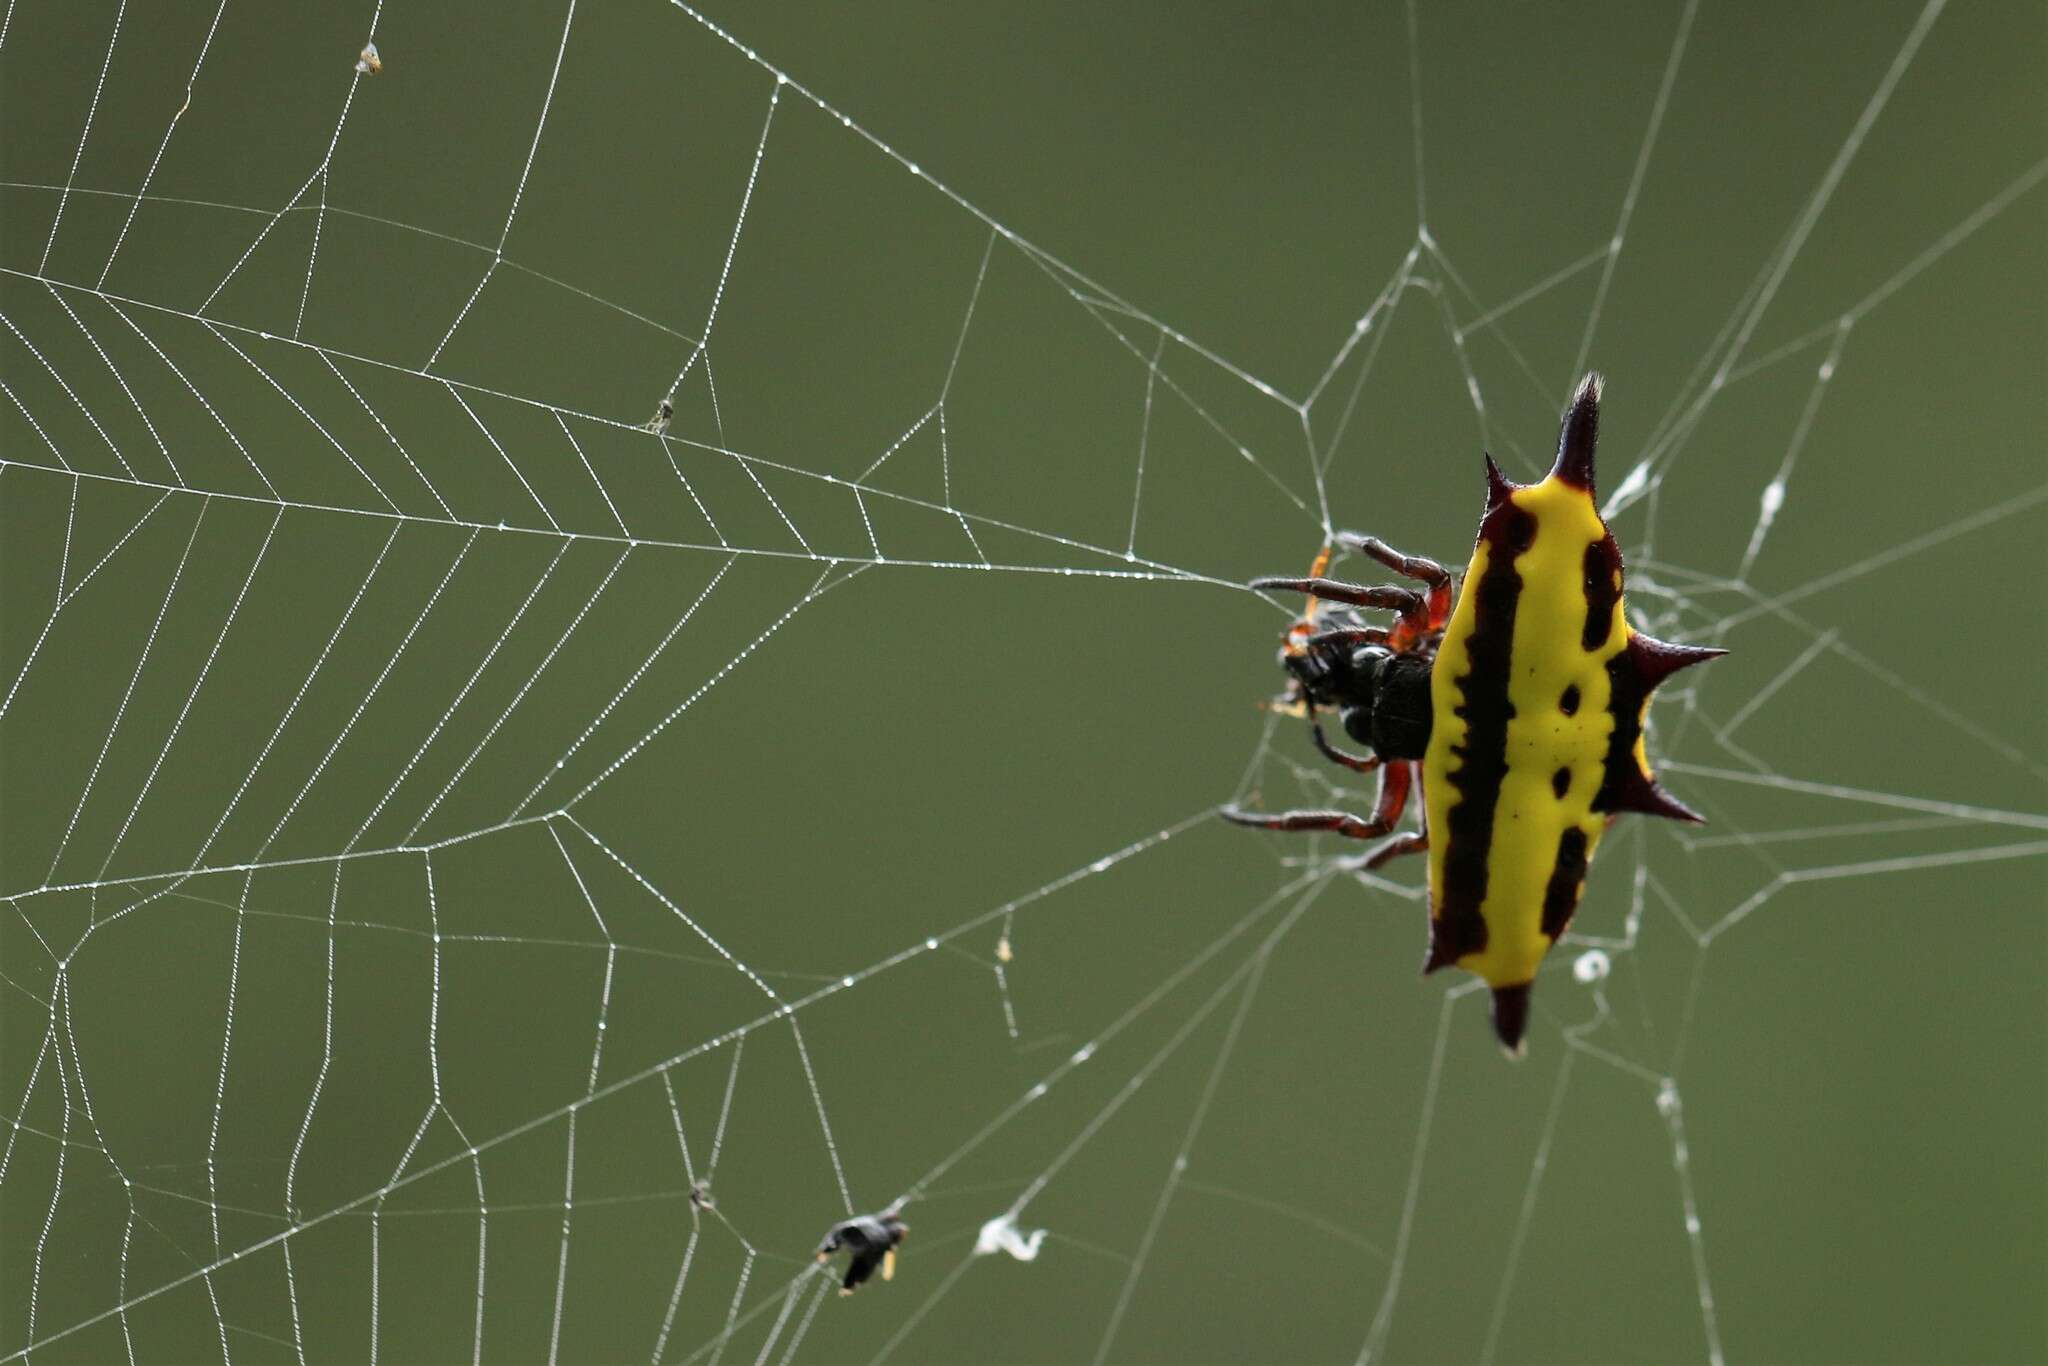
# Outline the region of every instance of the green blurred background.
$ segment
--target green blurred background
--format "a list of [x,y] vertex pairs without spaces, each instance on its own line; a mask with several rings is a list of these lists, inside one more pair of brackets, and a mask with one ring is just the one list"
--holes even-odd
[[[0,38],[1,457],[0,821],[0,1351],[47,1361],[321,1360],[1130,1361],[2018,1361],[2048,1355],[2043,690],[2044,29],[2035,4],[1127,6],[621,4],[560,6],[390,5],[374,20],[384,73],[351,84],[371,7],[22,2]],[[1652,745],[1706,830],[1620,825],[1603,847],[1576,930],[1623,946],[1596,992],[1555,955],[1521,1066],[1491,1047],[1481,998],[1415,972],[1425,940],[1414,866],[1367,883],[1331,865],[1348,850],[1228,829],[1202,813],[1239,792],[1271,804],[1333,797],[1298,727],[1267,728],[1276,607],[1231,584],[1307,565],[1330,519],[1457,562],[1473,534],[1481,448],[1533,476],[1583,346],[1609,378],[1603,484],[1651,459],[1646,494],[1614,515],[1642,624],[1735,651],[1658,707]],[[794,1279],[847,1198],[866,1211],[918,1187],[899,1277],[843,1302]],[[977,1229],[1030,1192],[1018,1224],[1051,1231],[1036,1261],[968,1257]],[[638,430],[714,320],[662,446]],[[1791,455],[1782,511],[1751,556],[1763,492]]]

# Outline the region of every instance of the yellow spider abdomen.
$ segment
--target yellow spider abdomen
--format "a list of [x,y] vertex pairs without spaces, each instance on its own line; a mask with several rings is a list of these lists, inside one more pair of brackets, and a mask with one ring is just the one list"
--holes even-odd
[[1479,975],[1494,991],[1496,1032],[1517,1053],[1526,1027],[1529,987],[1542,960],[1571,921],[1594,849],[1614,813],[1627,809],[1698,819],[1654,785],[1643,756],[1640,727],[1651,689],[1674,669],[1720,653],[1654,642],[1631,631],[1623,612],[1621,557],[1593,502],[1592,455],[1597,431],[1598,377],[1587,376],[1566,415],[1556,466],[1538,485],[1514,487],[1488,462],[1489,496],[1477,543],[1431,673],[1432,732],[1422,771],[1430,840],[1431,945],[1425,972],[1454,965]]

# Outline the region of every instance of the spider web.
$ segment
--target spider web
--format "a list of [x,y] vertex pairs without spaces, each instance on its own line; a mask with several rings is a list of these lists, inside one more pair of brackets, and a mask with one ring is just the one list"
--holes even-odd
[[[2048,849],[2038,684],[1959,667],[1961,642],[2014,640],[2021,674],[2041,658],[2039,616],[1961,585],[2038,554],[2041,148],[2016,148],[1978,67],[2039,49],[1940,3],[1859,12],[1854,31],[1751,33],[1693,0],[1627,19],[1595,91],[1566,34],[1410,6],[1358,17],[1292,145],[1234,83],[1264,57],[1330,45],[1275,21],[1236,48],[1114,17],[1079,46],[1210,65],[1187,124],[1281,204],[1191,199],[1169,226],[1109,221],[1117,193],[1176,195],[1083,136],[1153,107],[1144,88],[1077,82],[1028,129],[968,62],[915,75],[883,15],[730,18],[680,4],[475,15],[30,4],[0,25],[7,90],[0,714],[5,760],[0,1348],[9,1360],[1623,1359],[2023,1354],[2042,1345],[2009,1283],[2042,1266],[2038,860]],[[1222,801],[1364,805],[1285,720],[1255,711],[1290,604],[1246,591],[1349,525],[1456,562],[1479,499],[1477,447],[1530,478],[1577,372],[1610,372],[1604,491],[1641,629],[1736,652],[1660,696],[1651,746],[1709,828],[1617,827],[1540,989],[1529,1063],[1499,1061],[1471,983],[1422,982],[1419,868],[1361,873],[1335,841],[1260,839],[1213,819]],[[840,1304],[808,1254],[833,1221],[898,1204],[914,1228],[896,1281]],[[1820,109],[1767,89],[1750,124],[1706,75],[1779,60],[1838,65],[1841,96]],[[924,51],[970,51],[972,18],[922,18]],[[1978,153],[1930,174],[1930,146]]]

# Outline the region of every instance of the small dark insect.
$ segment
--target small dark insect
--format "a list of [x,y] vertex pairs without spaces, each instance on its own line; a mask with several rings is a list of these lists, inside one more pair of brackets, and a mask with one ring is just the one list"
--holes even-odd
[[715,1201],[707,1182],[699,1181],[692,1185],[688,1193],[688,1200],[693,1209],[708,1211],[715,1209]]
[[642,425],[642,429],[658,435],[663,435],[668,431],[674,411],[672,398],[664,397],[659,403],[656,414]]
[[852,1254],[841,1284],[841,1296],[850,1295],[880,1267],[884,1281],[894,1279],[895,1250],[907,1236],[910,1228],[892,1211],[876,1215],[861,1215],[833,1226],[816,1252],[816,1262],[825,1263],[840,1249],[850,1249]]

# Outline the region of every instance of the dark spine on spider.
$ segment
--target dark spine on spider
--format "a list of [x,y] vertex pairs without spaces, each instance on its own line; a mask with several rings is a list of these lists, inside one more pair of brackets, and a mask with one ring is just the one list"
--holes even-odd
[[1604,762],[1603,782],[1591,809],[1603,812],[1630,811],[1696,823],[1705,819],[1662,788],[1634,754],[1650,696],[1656,687],[1677,670],[1726,654],[1722,649],[1672,644],[1633,632],[1626,648],[1609,660],[1611,730]]
[[1521,1041],[1526,1033],[1533,982],[1492,988],[1492,1020],[1497,1036],[1513,1056],[1521,1056]]
[[[1487,490],[1486,513],[1488,517],[1509,500],[1509,495],[1519,486],[1507,480],[1489,453],[1483,454]],[[1485,526],[1483,521],[1478,540],[1485,540]]]
[[1481,910],[1489,884],[1488,860],[1501,784],[1506,774],[1508,727],[1515,714],[1508,695],[1514,629],[1523,582],[1515,561],[1532,545],[1537,530],[1534,517],[1497,490],[1512,491],[1489,460],[1490,503],[1479,534],[1488,551],[1486,568],[1475,585],[1473,627],[1465,642],[1470,669],[1457,683],[1462,702],[1454,709],[1466,728],[1461,744],[1453,748],[1460,764],[1448,779],[1460,796],[1448,809],[1440,903],[1432,908],[1430,951],[1423,970],[1428,974],[1486,947],[1488,931]]
[[1592,494],[1595,488],[1594,472],[1600,402],[1603,380],[1598,373],[1588,373],[1581,381],[1565,414],[1561,427],[1558,451],[1551,474],[1563,482]]

